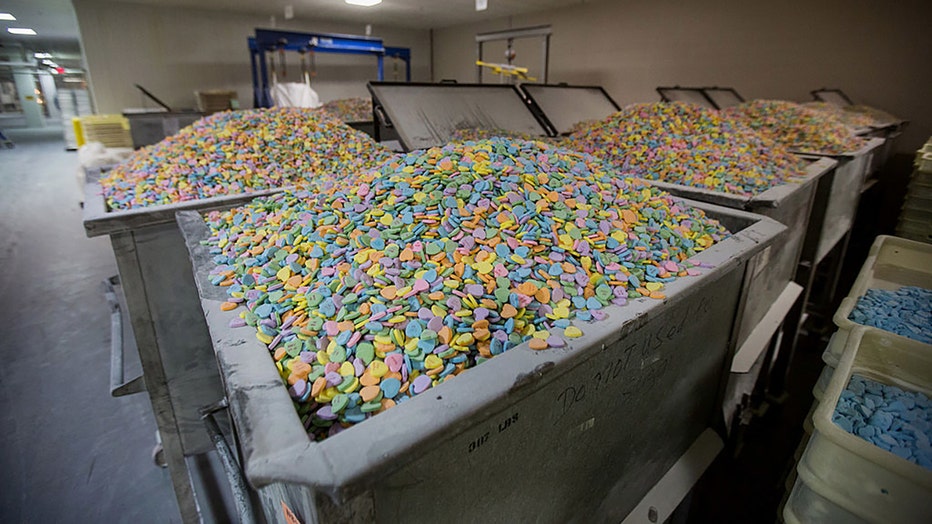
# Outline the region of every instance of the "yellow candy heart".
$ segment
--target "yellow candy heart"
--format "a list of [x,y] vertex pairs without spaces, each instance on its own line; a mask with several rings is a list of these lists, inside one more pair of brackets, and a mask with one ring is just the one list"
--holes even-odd
[[564,335],[568,338],[577,338],[583,335],[583,332],[578,328],[574,326],[568,326],[564,331]]

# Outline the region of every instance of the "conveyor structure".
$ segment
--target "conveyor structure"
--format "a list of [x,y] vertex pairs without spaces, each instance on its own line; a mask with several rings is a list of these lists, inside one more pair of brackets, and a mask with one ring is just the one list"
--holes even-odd
[[269,93],[270,83],[267,53],[278,53],[281,58],[286,51],[312,55],[316,52],[367,55],[375,57],[377,61],[377,77],[379,81],[384,80],[384,58],[387,57],[403,61],[406,65],[405,80],[410,83],[411,75],[411,53],[409,48],[385,46],[380,38],[356,35],[296,32],[262,29],[256,29],[254,37],[249,37],[248,42],[251,58],[254,107],[272,107],[272,101]]

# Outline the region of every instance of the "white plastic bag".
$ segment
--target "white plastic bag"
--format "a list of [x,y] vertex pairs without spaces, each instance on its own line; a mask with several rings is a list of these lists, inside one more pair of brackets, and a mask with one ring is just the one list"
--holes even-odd
[[84,168],[94,168],[118,164],[130,156],[133,152],[133,148],[106,148],[101,142],[91,141],[80,147],[78,151],[79,164]]
[[282,107],[293,107],[316,108],[321,106],[318,94],[309,86],[303,83],[277,83],[271,87],[270,94],[275,106]]

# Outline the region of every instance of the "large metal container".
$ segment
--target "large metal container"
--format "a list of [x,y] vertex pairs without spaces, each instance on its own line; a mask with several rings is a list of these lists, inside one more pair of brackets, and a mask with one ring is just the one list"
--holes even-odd
[[636,299],[624,307],[607,307],[608,320],[583,326],[585,335],[562,349],[533,351],[523,344],[456,378],[318,444],[309,440],[268,351],[248,328],[230,329],[227,324],[239,312],[219,310],[227,295],[207,280],[214,262],[202,242],[210,233],[198,212],[180,212],[177,217],[193,261],[195,277],[238,437],[247,478],[259,494],[267,521],[284,523],[283,503],[303,522],[461,522],[567,522],[620,521],[709,426],[717,426],[721,379],[733,350],[734,320],[749,259],[769,246],[785,228],[767,217],[705,204],[697,204],[736,233],[693,258],[712,266],[697,277],[679,279],[666,287],[666,300]]
[[159,142],[166,137],[178,133],[181,129],[190,125],[202,117],[202,113],[195,111],[151,111],[147,112],[129,111],[124,111],[123,115],[129,120],[133,145],[136,149]]
[[831,158],[839,162],[830,187],[820,188],[820,192],[825,191],[830,195],[827,206],[818,213],[825,215],[821,217],[822,231],[818,237],[807,238],[804,256],[817,265],[847,234],[853,225],[862,188],[873,155],[876,149],[883,144],[883,139],[870,138],[860,150],[835,155],[809,152],[799,152],[803,156],[817,158]]
[[820,183],[815,197],[818,202],[828,202],[823,206],[814,206],[810,221],[814,224],[820,224],[820,234],[806,236],[795,280],[803,288],[802,299],[792,307],[786,318],[785,327],[779,351],[772,366],[770,394],[778,398],[785,393],[786,378],[806,308],[809,303],[816,274],[821,265],[827,276],[827,281],[822,290],[819,308],[827,309],[835,294],[851,229],[854,223],[862,190],[873,155],[878,147],[883,144],[883,139],[871,138],[857,151],[835,155],[805,152],[799,153],[806,158],[831,158],[839,162],[833,175]]
[[[650,183],[672,194],[689,199],[748,211],[771,218],[788,227],[772,245],[752,259],[747,287],[749,296],[743,307],[737,341],[740,346],[794,276],[809,223],[809,217],[818,185],[823,176],[830,176],[838,163],[830,159],[818,159],[807,166],[805,175],[797,182],[778,185],[754,196],[744,196],[652,180]],[[809,234],[820,234],[816,231]]]
[[901,120],[884,124],[880,124],[872,126],[860,135],[869,138],[880,138],[884,140],[883,144],[875,150],[870,172],[873,173],[880,170],[884,166],[891,155],[895,153],[896,144],[903,131],[908,122]]
[[690,199],[749,211],[766,216],[786,226],[786,230],[780,234],[773,244],[751,259],[746,276],[744,297],[738,313],[736,351],[723,404],[726,426],[730,429],[735,414],[745,395],[750,395],[762,372],[766,374],[765,351],[802,288],[793,283],[804,243],[809,235],[821,234],[821,224],[810,224],[810,213],[814,206],[826,206],[828,195],[823,195],[822,202],[815,199],[818,186],[825,177],[831,177],[838,162],[830,159],[818,159],[807,165],[805,177],[795,183],[782,184],[750,197],[655,181],[651,183],[673,194]]
[[125,211],[108,211],[98,182],[99,170],[87,172],[84,207],[84,226],[88,237],[109,235],[119,271],[119,276],[143,370],[143,380],[152,405],[161,441],[182,516],[186,522],[197,521],[199,516],[185,457],[210,451],[213,447],[198,410],[223,398],[220,376],[211,350],[210,336],[204,321],[185,246],[174,218],[176,211],[193,209],[204,210],[231,207],[280,189],[248,194],[232,195]]
[[[874,156],[875,168],[883,167],[889,157],[895,150],[895,144],[908,122],[904,120],[894,120],[889,122],[884,122],[859,131],[861,135],[867,137],[884,138],[885,142],[882,147],[875,151]],[[840,89],[821,88],[810,92],[815,100],[829,103],[842,108],[854,105],[852,99]],[[875,172],[874,168],[869,172]]]

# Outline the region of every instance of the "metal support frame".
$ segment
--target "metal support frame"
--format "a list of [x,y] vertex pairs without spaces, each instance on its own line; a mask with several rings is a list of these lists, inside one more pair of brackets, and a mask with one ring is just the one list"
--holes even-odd
[[[405,62],[406,66],[406,71],[405,82],[411,82],[411,68],[410,64],[411,58],[411,53],[410,48],[385,46],[385,56]],[[380,75],[380,80],[382,79],[382,75]]]
[[[153,410],[178,506],[183,522],[199,522],[200,512],[185,461],[181,436],[162,361],[157,350],[149,351],[144,349],[158,347],[156,332],[145,293],[127,293],[126,298],[132,319],[134,332],[140,351],[140,356],[145,384]],[[137,289],[145,289],[144,275],[136,254],[136,244],[133,232],[115,234],[111,236],[112,247],[120,268],[120,277],[123,285]]]
[[112,397],[118,397],[145,391],[145,386],[142,375],[124,382],[124,342],[123,333],[122,310],[119,300],[116,295],[115,286],[119,284],[119,275],[109,277],[102,282],[105,298],[108,303],[111,313],[111,354],[110,389]]
[[[253,102],[255,107],[272,107],[272,102],[269,93],[269,83],[265,53],[269,51],[285,51],[351,54],[375,56],[377,60],[377,70],[378,80],[382,81],[384,77],[384,60],[386,56],[404,61],[406,65],[406,81],[410,82],[411,72],[411,53],[409,48],[384,46],[382,40],[378,38],[355,35],[295,32],[261,29],[255,29],[255,37],[249,37],[248,42],[251,58],[253,89],[254,93]],[[257,64],[259,71],[257,75]]]
[[[516,39],[541,37],[544,39],[542,43],[543,75],[542,80],[543,84],[548,82],[549,69],[549,57],[550,39],[552,32],[551,26],[548,25],[544,26],[537,26],[476,34],[475,39],[477,47],[477,61],[483,61],[483,44],[487,42],[505,40],[511,42]],[[483,74],[481,66],[477,66],[477,83],[482,83],[482,78]],[[509,58],[509,64],[511,64],[511,58]]]
[[232,449],[224,436],[220,427],[214,417],[214,413],[228,408],[228,401],[224,398],[214,404],[203,407],[200,411],[203,422],[218,455],[232,491],[236,507],[239,524],[254,524],[256,520],[250,498],[250,492],[238,461]]

